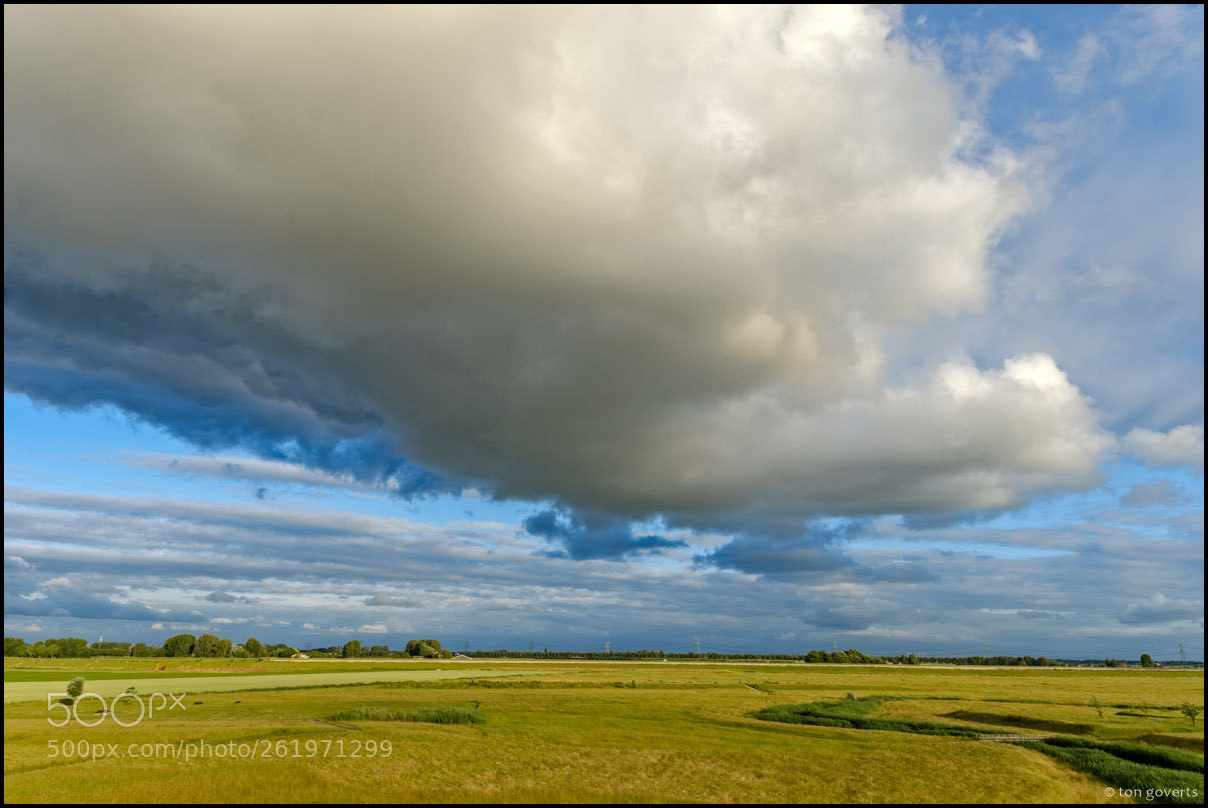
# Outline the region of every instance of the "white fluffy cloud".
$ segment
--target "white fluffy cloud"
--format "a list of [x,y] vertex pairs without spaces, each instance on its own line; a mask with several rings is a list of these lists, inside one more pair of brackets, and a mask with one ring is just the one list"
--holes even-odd
[[[1049,355],[1023,354],[996,368],[938,362],[911,381],[890,384],[883,341],[886,330],[978,307],[987,295],[989,250],[1027,199],[1022,161],[979,142],[938,59],[892,36],[895,10],[822,6],[802,9],[603,9],[380,8],[357,11],[194,7],[6,8],[6,242],[13,268],[6,323],[6,381],[12,389],[72,407],[107,399],[201,443],[305,442],[322,429],[341,439],[385,434],[411,463],[504,497],[553,498],[575,507],[632,516],[660,513],[698,527],[725,513],[775,520],[834,514],[962,510],[1016,506],[1032,492],[1089,485],[1109,440],[1088,404]],[[64,314],[63,300],[102,301]],[[308,461],[343,471],[331,452]]]
[[1126,451],[1151,466],[1158,467],[1169,466],[1187,466],[1203,470],[1204,460],[1203,425],[1183,425],[1172,429],[1164,433],[1142,428],[1133,429],[1125,437],[1123,443]]

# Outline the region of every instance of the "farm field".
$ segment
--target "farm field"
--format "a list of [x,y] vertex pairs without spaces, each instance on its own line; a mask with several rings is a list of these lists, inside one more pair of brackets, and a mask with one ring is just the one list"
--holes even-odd
[[[1200,760],[1198,780],[1202,802],[1203,729],[1177,711],[1182,702],[1202,703],[1203,671],[1070,669],[960,669],[878,666],[617,663],[601,664],[494,662],[380,665],[325,662],[231,665],[232,673],[196,673],[200,660],[170,660],[168,673],[147,673],[148,660],[5,661],[5,799],[26,802],[121,802],[162,800],[169,791],[174,801],[678,802],[1124,802],[1110,783],[1036,749],[959,737],[762,721],[752,714],[773,706],[879,698],[876,715],[894,721],[927,721],[992,733],[1056,732],[1095,742],[1130,742]],[[113,716],[94,715],[97,701],[81,701],[80,718],[99,725],[49,727],[45,691],[60,691],[72,675],[85,675],[88,691],[115,694],[132,685],[141,696],[209,683],[225,692],[193,690],[180,707],[123,728],[139,715],[132,700],[122,699]],[[432,723],[470,715],[480,723]],[[10,688],[14,691],[34,700],[10,701]]]

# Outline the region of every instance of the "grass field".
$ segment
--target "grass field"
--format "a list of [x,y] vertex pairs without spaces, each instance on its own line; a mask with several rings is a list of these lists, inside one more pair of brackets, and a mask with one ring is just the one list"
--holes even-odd
[[[268,689],[331,687],[375,683],[388,683],[410,681],[432,681],[458,678],[511,676],[518,675],[507,671],[485,671],[477,672],[431,668],[423,670],[318,671],[306,676],[273,673],[253,674],[244,676],[202,675],[178,675],[165,678],[162,674],[137,677],[124,674],[117,678],[86,677],[88,690],[108,699],[134,686],[137,692],[148,693],[158,690],[163,691],[195,693],[227,692]],[[36,681],[4,681],[4,702],[45,700],[49,684],[66,684],[62,675],[46,672]]]
[[[881,666],[667,664],[405,663],[390,666],[322,661],[202,670],[198,660],[174,661],[166,677],[145,660],[23,660],[5,669],[5,801],[46,802],[219,801],[786,802],[1137,802],[1107,792],[1115,771],[1099,766],[1106,780],[1086,771],[1104,751],[1089,742],[1179,760],[1202,788],[1203,730],[1176,711],[1179,703],[1203,703],[1203,671],[969,669]],[[48,726],[45,694],[78,673],[86,676],[89,691],[118,693],[128,681],[144,696],[156,689],[177,692],[195,680],[223,686],[224,692],[191,691],[182,708],[158,714],[126,729],[107,719],[94,728]],[[966,737],[763,721],[753,716],[770,707],[847,701],[848,692],[872,705],[864,712],[886,722],[931,723],[995,733],[1057,731],[1088,743],[1045,751]],[[34,688],[34,701],[9,701],[9,687]],[[124,699],[113,716],[130,723],[139,711]],[[88,700],[80,718],[95,722],[95,701]],[[353,684],[346,678],[360,675],[377,684]],[[257,689],[270,679],[283,689]]]

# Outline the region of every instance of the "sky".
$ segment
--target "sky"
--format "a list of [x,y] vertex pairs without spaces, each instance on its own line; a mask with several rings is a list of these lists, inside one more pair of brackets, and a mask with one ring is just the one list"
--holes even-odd
[[1203,9],[1199,6],[905,6],[863,7],[5,7],[5,635],[157,642],[182,631],[313,647],[434,637],[453,649],[530,648],[800,653],[836,644],[874,654],[1026,654],[1073,658],[1203,658]]

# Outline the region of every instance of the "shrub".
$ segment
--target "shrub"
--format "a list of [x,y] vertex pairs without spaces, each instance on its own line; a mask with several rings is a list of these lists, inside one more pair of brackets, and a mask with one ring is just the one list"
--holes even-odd
[[1181,713],[1189,718],[1194,726],[1196,721],[1196,718],[1200,711],[1200,707],[1196,706],[1189,702],[1185,702],[1180,706]]

